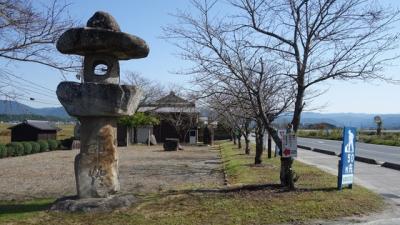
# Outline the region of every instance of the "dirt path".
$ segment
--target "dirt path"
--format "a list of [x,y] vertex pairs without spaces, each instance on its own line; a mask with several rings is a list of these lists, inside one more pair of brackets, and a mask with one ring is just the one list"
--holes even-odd
[[[119,148],[120,160],[120,172],[121,192],[140,193],[147,193],[175,189],[179,189],[191,187],[210,186],[218,186],[223,185],[223,178],[220,169],[220,160],[218,157],[218,152],[211,150],[207,147],[192,147],[186,146],[185,151],[167,152],[163,151],[161,146],[135,146],[126,148]],[[0,159],[0,200],[43,198],[56,198],[67,195],[72,195],[76,193],[73,166],[74,157],[79,152],[75,150],[73,151],[58,151],[35,154],[21,157]]]

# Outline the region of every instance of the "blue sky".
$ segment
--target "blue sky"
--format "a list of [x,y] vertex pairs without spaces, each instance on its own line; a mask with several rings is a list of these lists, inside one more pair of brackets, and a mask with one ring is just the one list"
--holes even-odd
[[[178,50],[174,46],[162,39],[162,26],[175,23],[175,18],[169,15],[179,9],[189,9],[189,0],[150,0],[146,1],[102,0],[73,0],[69,8],[70,14],[83,24],[97,11],[101,10],[108,12],[114,16],[121,27],[122,31],[139,36],[147,42],[150,47],[150,53],[148,57],[143,59],[125,61],[121,63],[121,72],[128,71],[136,71],[149,79],[163,83],[167,86],[176,84],[189,87],[190,77],[174,74],[174,72],[185,68],[189,65],[177,56]],[[377,82],[372,83],[335,81],[326,83],[318,88],[327,89],[327,92],[313,100],[309,105],[311,109],[318,108],[317,112],[354,112],[377,113],[400,113],[400,105],[397,99],[400,94],[400,85]],[[38,65],[27,63],[12,63],[4,64],[3,60],[1,66],[25,79],[49,88],[55,90],[62,77],[58,71]],[[399,78],[400,69],[399,65],[386,69],[385,73]],[[54,92],[54,97],[44,96],[38,96],[44,103],[59,104]],[[386,0],[382,2],[391,4],[399,9],[400,1],[392,0]],[[30,102],[33,107],[48,107],[52,105],[35,102]],[[70,75],[67,79],[74,80],[74,76]],[[395,63],[400,65],[400,60]]]

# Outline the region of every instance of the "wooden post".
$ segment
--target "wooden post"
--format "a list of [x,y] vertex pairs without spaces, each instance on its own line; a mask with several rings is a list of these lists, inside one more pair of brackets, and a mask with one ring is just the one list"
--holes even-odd
[[272,149],[271,148],[271,136],[269,132],[268,133],[268,158],[271,158]]
[[151,132],[149,128],[148,133],[148,146],[150,146],[150,142]]

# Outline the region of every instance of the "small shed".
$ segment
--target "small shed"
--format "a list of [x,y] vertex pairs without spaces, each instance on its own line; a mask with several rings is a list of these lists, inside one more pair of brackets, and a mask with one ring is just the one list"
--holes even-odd
[[56,139],[57,137],[57,133],[60,129],[58,128],[52,123],[48,121],[30,120],[25,120],[17,125],[7,128],[11,130],[11,142],[26,141],[34,141],[43,140]]

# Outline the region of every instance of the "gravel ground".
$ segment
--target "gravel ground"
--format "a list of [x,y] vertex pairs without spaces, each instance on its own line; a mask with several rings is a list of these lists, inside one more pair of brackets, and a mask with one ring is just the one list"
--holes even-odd
[[[221,166],[217,151],[210,150],[208,147],[186,146],[184,151],[166,152],[162,150],[162,146],[135,146],[124,148],[119,148],[120,168],[119,166],[121,188],[121,192],[140,193],[147,193],[205,185],[210,186],[218,186],[223,185],[223,177],[220,170]],[[20,157],[0,159],[0,200],[17,200],[37,198],[58,198],[62,196],[76,194],[74,173],[73,166],[74,158],[78,151],[74,150],[72,151],[58,151],[41,153]]]

